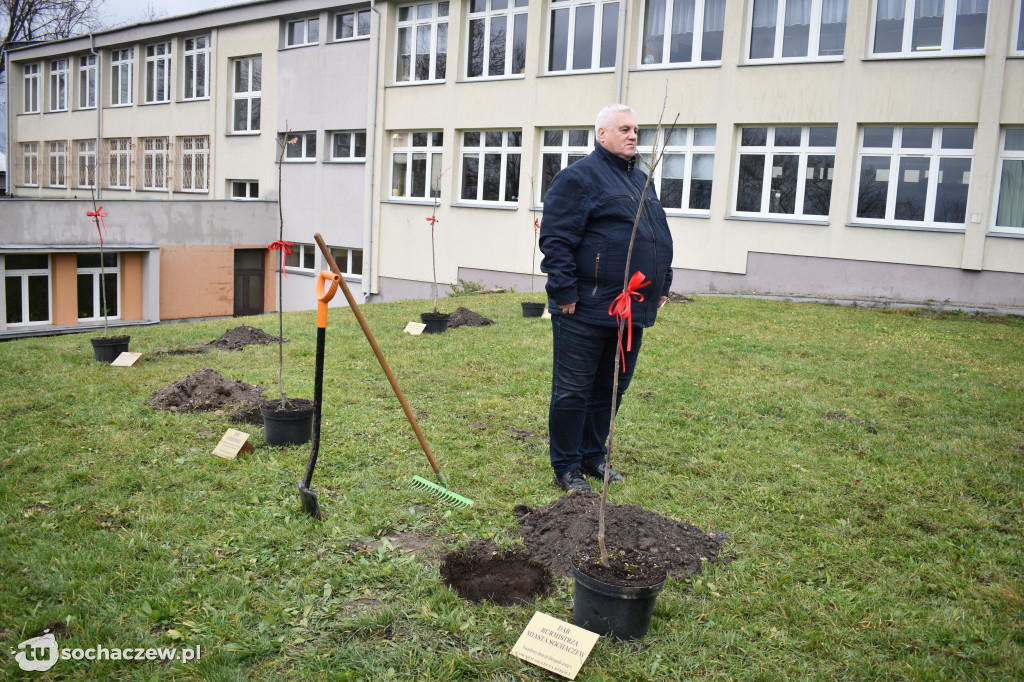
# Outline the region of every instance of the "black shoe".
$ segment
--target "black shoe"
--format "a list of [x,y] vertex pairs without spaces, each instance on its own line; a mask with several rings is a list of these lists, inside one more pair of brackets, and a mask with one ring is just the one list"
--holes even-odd
[[555,482],[565,491],[570,492],[574,490],[587,491],[592,491],[591,487],[583,477],[581,469],[577,468],[565,473],[561,475],[555,475]]
[[[585,466],[581,468],[583,474],[592,478],[603,480],[605,471],[606,463],[602,463],[594,467],[589,467]],[[625,482],[625,477],[609,466],[609,482]]]

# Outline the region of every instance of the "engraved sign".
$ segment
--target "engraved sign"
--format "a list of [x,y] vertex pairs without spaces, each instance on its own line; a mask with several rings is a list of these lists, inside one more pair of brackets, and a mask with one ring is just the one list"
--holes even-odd
[[511,651],[512,654],[528,662],[570,679],[574,679],[600,636],[594,633],[537,611]]
[[254,452],[255,448],[252,444],[247,441],[249,434],[233,429],[228,429],[217,446],[213,451],[213,454],[228,459],[235,459],[239,453],[249,453]]

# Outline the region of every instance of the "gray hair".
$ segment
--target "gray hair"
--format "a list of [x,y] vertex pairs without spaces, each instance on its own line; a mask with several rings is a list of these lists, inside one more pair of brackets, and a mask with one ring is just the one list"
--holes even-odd
[[595,123],[595,136],[599,134],[599,129],[608,127],[606,125],[611,116],[619,112],[627,112],[636,118],[636,112],[629,106],[620,103],[616,103],[605,106],[597,115]]

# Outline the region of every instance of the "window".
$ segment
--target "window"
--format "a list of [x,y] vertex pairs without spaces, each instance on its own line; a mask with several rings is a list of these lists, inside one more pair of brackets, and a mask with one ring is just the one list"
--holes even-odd
[[288,132],[281,135],[280,142],[285,148],[284,160],[287,162],[306,161],[316,161],[316,146],[317,134],[314,132]]
[[330,161],[365,160],[366,154],[366,133],[362,130],[356,131],[336,131],[331,134],[331,146]]
[[833,126],[781,127],[745,127],[740,130],[739,158],[735,210],[736,214],[763,217],[791,216],[796,218],[817,219],[828,216],[834,172],[837,127]]
[[975,129],[962,127],[866,126],[862,131],[858,173],[859,181],[856,216],[861,222],[912,226],[964,227],[972,163]]
[[146,190],[165,190],[169,187],[167,181],[168,159],[168,141],[166,137],[142,138],[143,154],[143,177],[142,188]]
[[24,113],[37,113],[40,111],[39,106],[39,87],[40,67],[39,63],[24,64],[23,74],[24,82]]
[[645,0],[641,62],[645,66],[720,63],[725,19],[725,0]]
[[[77,287],[78,317],[79,321],[101,319],[105,317],[116,319],[120,317],[119,282],[119,253],[103,253],[101,268],[101,253],[77,253]],[[101,279],[103,288],[101,292]]]
[[469,23],[469,49],[467,59],[467,78],[494,77],[523,74],[525,70],[528,6],[528,0],[472,0],[470,4]]
[[115,189],[130,189],[130,169],[131,149],[130,138],[111,138],[106,141],[108,152],[108,187]]
[[872,52],[876,56],[940,56],[964,52],[982,54],[985,44],[988,0],[875,0]]
[[210,142],[208,136],[190,136],[179,138],[180,149],[181,169],[180,175],[181,181],[180,190],[186,192],[209,192],[209,174]]
[[847,0],[754,0],[751,7],[749,59],[754,60],[785,60],[814,59],[831,56],[842,57],[844,49],[846,26]]
[[50,111],[66,111],[68,108],[68,83],[69,61],[67,58],[63,58],[50,61]]
[[134,48],[123,48],[111,50],[111,106],[118,106],[132,105],[133,100],[133,64]]
[[1024,2],[1017,0],[1014,7],[1013,22],[1012,41],[1010,47],[1010,53],[1017,55],[1024,55]]
[[286,27],[286,46],[291,47],[307,45],[316,45],[319,41],[319,20],[317,16],[308,18],[288,21]]
[[398,7],[397,30],[397,39],[396,82],[429,81],[444,80],[446,75],[449,1],[433,2]]
[[335,40],[341,40],[366,37],[370,36],[371,22],[370,10],[362,10],[357,12],[345,12],[335,15]]
[[613,68],[615,64],[619,6],[619,1],[599,0],[550,0],[550,35],[548,63],[548,70],[552,72],[563,71],[581,71]]
[[47,142],[48,166],[48,186],[53,187],[67,187],[67,142],[63,140],[51,141]]
[[234,60],[233,111],[233,132],[258,132],[260,128],[261,90],[261,80],[262,60],[259,56]]
[[[714,166],[714,150],[717,130],[713,127],[686,128],[663,129],[662,136],[657,140],[658,153],[664,152],[652,179],[664,209],[679,209],[683,212],[709,216]],[[639,136],[637,150],[640,167],[648,173],[656,130],[652,128],[641,128]]]
[[146,46],[146,80],[145,103],[151,103],[170,102],[171,43],[159,43]]
[[1000,175],[995,226],[1000,230],[1024,232],[1024,128],[1008,128],[1003,131],[1000,159]]
[[39,142],[26,142],[21,144],[22,158],[22,184],[26,186],[39,186]]
[[44,324],[50,321],[49,289],[50,285],[49,268],[49,258],[47,254],[8,254],[3,257],[5,265],[4,288],[6,307],[6,322],[10,325]]
[[313,275],[316,271],[315,259],[317,250],[316,246],[311,244],[293,243],[291,247],[291,253],[286,255],[284,263],[286,270],[305,272]]
[[594,144],[594,129],[556,129],[543,131],[541,150],[541,188],[540,203],[556,173],[562,169],[583,158],[592,151]]
[[211,55],[210,38],[207,34],[183,39],[183,96],[184,100],[204,99],[209,97],[209,85],[208,80]]
[[96,141],[93,139],[75,140],[76,164],[76,186],[82,188],[91,188],[96,186]]
[[79,109],[91,109],[96,107],[96,94],[97,56],[92,54],[79,57]]
[[512,203],[518,201],[519,191],[522,138],[521,129],[504,131],[467,131],[462,134],[462,152],[461,199],[470,202],[493,202]]
[[253,199],[259,198],[259,182],[255,180],[232,180],[230,183],[231,198],[236,200]]
[[331,247],[331,253],[335,260],[342,275],[348,278],[361,278],[363,269],[363,254],[361,249]]
[[442,172],[442,154],[443,132],[401,132],[392,134],[392,185],[391,197],[396,198],[436,198],[440,196],[440,176]]

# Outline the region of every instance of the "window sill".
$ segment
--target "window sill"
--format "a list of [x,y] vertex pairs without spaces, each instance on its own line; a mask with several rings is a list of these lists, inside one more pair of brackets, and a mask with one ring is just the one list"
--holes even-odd
[[725,220],[777,223],[797,224],[828,227],[830,224],[828,220],[819,220],[797,217],[795,216],[787,218],[781,217],[747,216],[734,214],[726,217]]
[[630,70],[630,72],[659,71],[657,70],[680,69],[713,68],[719,68],[723,65],[720,59],[706,62],[682,62],[642,64],[635,68]]
[[953,52],[943,52],[937,51],[931,52],[907,53],[898,53],[868,54],[861,58],[864,61],[881,61],[906,60],[948,58],[981,57],[985,56],[985,50],[971,50],[973,51]]
[[242,137],[252,136],[256,136],[260,135],[260,131],[256,130],[257,131],[230,131],[226,133],[226,136],[231,137],[235,136]]
[[211,98],[207,95],[208,96],[189,98],[183,98],[176,101],[176,103],[181,104],[193,102],[208,102]]
[[443,80],[438,80],[409,81],[396,81],[385,87],[410,87],[426,85],[442,85],[447,81]]
[[291,45],[285,45],[278,49],[281,51],[285,51],[299,49],[304,48],[315,47],[319,45],[319,41],[315,43],[307,43]]
[[820,57],[808,58],[810,57],[794,58],[775,58],[749,59],[737,65],[741,67],[748,66],[785,65],[799,64],[840,63],[844,62],[844,56],[840,55],[838,56]]
[[515,211],[519,208],[517,204],[491,203],[486,203],[482,202],[478,203],[472,203],[461,202],[449,205],[454,208],[486,209],[497,210]]
[[848,222],[846,227],[912,231],[934,232],[960,234],[966,233],[966,228],[961,227],[957,228],[949,228],[926,226],[919,226],[892,224],[870,224],[866,223]]
[[[399,204],[404,204],[422,206],[433,207],[436,203],[432,200],[423,198],[391,197],[390,198],[382,199],[382,203]],[[443,205],[438,202],[438,206]]]
[[556,71],[545,71],[547,72],[537,74],[537,78],[557,77],[602,74],[608,75],[614,73],[614,69],[605,68],[605,69],[568,70]]
[[365,157],[358,157],[356,158],[343,158],[331,159],[325,160],[325,163],[334,164],[365,164],[366,160]]
[[291,159],[285,158],[283,161],[284,164],[316,164],[316,158]]
[[371,36],[369,35],[361,35],[347,38],[334,39],[327,41],[327,44],[333,44],[348,43],[369,40]]
[[987,237],[1007,238],[1014,239],[1024,239],[1024,229],[1018,232],[1001,231],[997,229],[987,233]]
[[146,106],[167,105],[172,102],[169,100],[163,100],[165,101],[144,102],[139,104],[142,106]]
[[513,75],[471,77],[467,77],[456,81],[456,83],[474,83],[500,81],[516,81],[525,79],[525,74],[511,74]]
[[706,213],[699,213],[685,212],[678,209],[665,209],[667,217],[674,218],[687,218],[706,219],[710,219],[710,210]]

